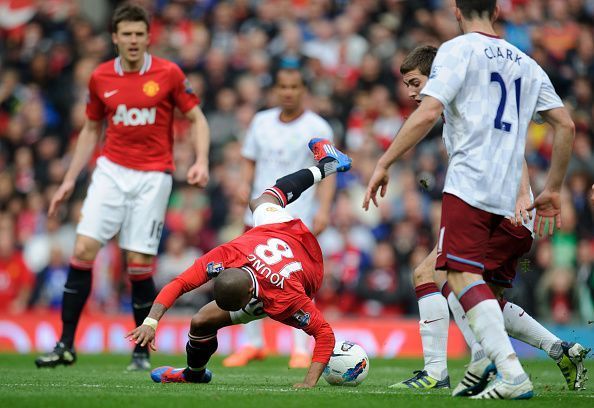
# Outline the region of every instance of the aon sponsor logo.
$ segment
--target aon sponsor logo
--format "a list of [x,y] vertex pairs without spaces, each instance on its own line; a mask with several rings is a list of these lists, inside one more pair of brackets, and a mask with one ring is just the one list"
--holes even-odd
[[128,109],[126,105],[120,104],[112,118],[114,125],[122,124],[125,126],[130,126],[151,125],[155,123],[156,117],[156,108],[132,108]]

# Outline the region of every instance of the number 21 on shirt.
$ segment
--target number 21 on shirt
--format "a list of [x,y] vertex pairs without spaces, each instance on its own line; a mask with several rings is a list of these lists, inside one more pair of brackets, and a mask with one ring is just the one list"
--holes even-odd
[[[501,91],[501,96],[497,110],[494,122],[494,128],[507,132],[511,132],[511,123],[503,121],[503,117],[507,100],[507,96],[508,90],[506,89],[506,85],[501,75],[497,72],[492,72],[490,77],[491,81],[499,84]],[[514,80],[515,88],[515,93],[517,112],[519,118],[520,103],[521,85],[521,77]]]

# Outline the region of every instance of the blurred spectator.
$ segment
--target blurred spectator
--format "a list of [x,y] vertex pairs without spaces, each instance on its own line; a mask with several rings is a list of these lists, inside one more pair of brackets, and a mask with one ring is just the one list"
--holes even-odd
[[0,312],[20,313],[26,310],[27,305],[34,283],[34,276],[24,262],[21,252],[16,249],[13,231],[6,228],[0,228]]
[[[158,289],[162,288],[179,274],[192,265],[196,259],[202,255],[200,251],[194,248],[188,247],[184,235],[180,232],[173,232],[167,237],[165,245],[165,252],[158,256],[155,278],[155,283]],[[176,301],[175,306],[176,309],[186,309],[187,313],[191,313],[204,304],[210,301],[207,288],[203,287],[185,294]]]

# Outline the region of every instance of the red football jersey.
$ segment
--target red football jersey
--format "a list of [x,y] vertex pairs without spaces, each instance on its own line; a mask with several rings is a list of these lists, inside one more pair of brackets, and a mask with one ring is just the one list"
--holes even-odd
[[145,63],[139,72],[124,72],[119,57],[104,63],[95,69],[89,83],[89,96],[86,108],[87,118],[97,121],[107,118],[106,140],[101,153],[115,163],[133,169],[147,171],[171,171],[174,167],[172,154],[173,138],[173,120],[174,108],[178,107],[184,114],[199,103],[181,69],[175,63],[145,53]]
[[305,331],[316,338],[316,345],[312,361],[327,363],[334,345],[334,336],[330,327],[314,304],[312,299],[322,284],[324,271],[322,254],[317,240],[300,220],[296,219],[288,222],[264,225],[253,228],[236,239],[214,249],[198,259],[194,264],[170,283],[160,292],[155,301],[169,308],[179,296],[203,284],[226,268],[243,268],[251,274],[255,284],[255,297],[262,301],[264,312],[273,319]]

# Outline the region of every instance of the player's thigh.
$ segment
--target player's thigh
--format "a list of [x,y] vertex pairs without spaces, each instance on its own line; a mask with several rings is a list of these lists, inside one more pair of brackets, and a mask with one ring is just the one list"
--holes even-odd
[[172,187],[172,178],[170,174],[159,172],[145,172],[138,182],[137,190],[128,205],[119,240],[120,247],[129,251],[150,255],[156,255],[162,233],[166,211]]
[[445,193],[443,197],[441,223],[438,242],[436,268],[450,272],[462,272],[482,275],[490,236],[503,217],[470,206],[456,196]]
[[435,267],[437,256],[437,248],[436,246],[414,270],[413,273],[413,281],[415,286],[417,286],[428,283],[435,282],[434,277]]
[[504,219],[493,233],[489,241],[485,263],[485,268],[484,277],[485,281],[494,285],[504,288],[511,288],[517,272],[517,267],[519,258],[530,250],[533,240],[531,232],[523,226],[514,226],[509,220]]
[[86,198],[84,200],[79,221],[77,228],[77,234],[89,237],[103,244],[116,235],[120,229],[125,218],[126,210],[125,193],[107,170],[100,165],[98,165],[93,174],[91,183],[88,189]]
[[277,204],[269,203],[261,203],[253,212],[253,221],[254,227],[262,225],[286,222],[293,220],[293,218],[286,209]]
[[239,310],[230,312],[231,324],[244,324],[267,317],[267,315],[264,311],[262,302],[257,299],[252,299],[248,304]]
[[216,302],[212,301],[201,308],[191,319],[190,333],[197,336],[214,332],[222,328],[233,324],[230,316],[230,312],[223,310],[217,306]]

